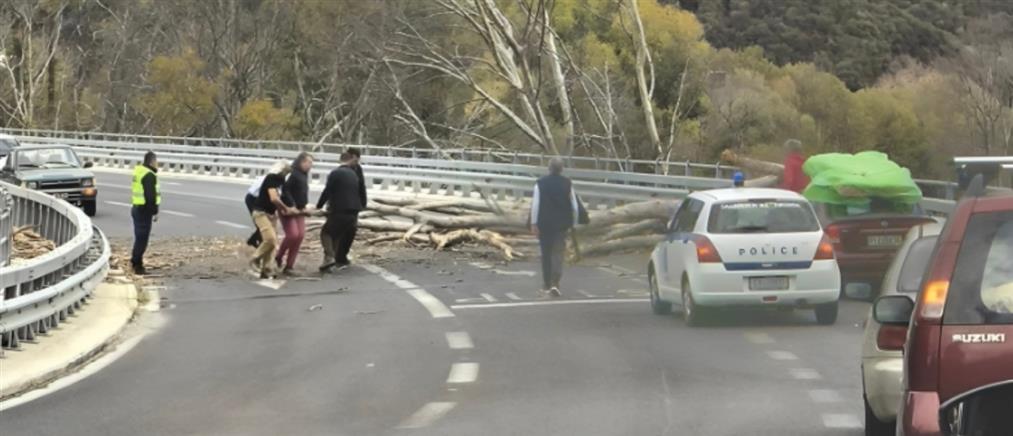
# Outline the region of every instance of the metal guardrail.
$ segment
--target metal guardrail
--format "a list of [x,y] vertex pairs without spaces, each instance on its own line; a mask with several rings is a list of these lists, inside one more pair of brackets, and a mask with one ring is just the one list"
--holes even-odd
[[[10,224],[15,227],[30,225],[41,235],[56,244],[56,249],[33,259],[12,261],[9,265],[0,267],[0,344],[4,348],[17,348],[22,341],[29,341],[53,328],[81,307],[97,285],[106,277],[110,255],[110,247],[105,237],[79,208],[43,193],[0,182],[0,187],[10,194],[11,203]],[[10,229],[4,232],[10,238]]]
[[[13,203],[10,195],[4,187],[0,187],[0,268],[6,266],[9,262],[12,246],[12,234],[13,226],[12,217]],[[0,281],[1,286],[3,281]]]
[[[496,149],[446,148],[439,151],[429,148],[329,143],[319,144],[312,142],[164,136],[113,133],[2,128],[0,132],[13,135],[23,142],[58,142],[73,145],[128,144],[135,147],[172,146],[184,148],[205,147],[194,151],[207,152],[211,149],[217,149],[220,154],[232,154],[246,149],[262,156],[270,152],[276,152],[278,156],[287,155],[293,151],[316,151],[333,155],[333,160],[337,161],[337,155],[349,147],[357,147],[372,158],[383,156],[402,158],[495,163],[509,163],[544,167],[549,157],[543,154],[514,152]],[[665,167],[669,167],[669,174],[680,174],[684,176],[712,177],[720,179],[729,178],[737,168],[719,163],[700,163],[685,161],[666,162],[651,160],[599,157],[573,156],[566,158],[571,167],[616,172],[655,174],[664,174]]]

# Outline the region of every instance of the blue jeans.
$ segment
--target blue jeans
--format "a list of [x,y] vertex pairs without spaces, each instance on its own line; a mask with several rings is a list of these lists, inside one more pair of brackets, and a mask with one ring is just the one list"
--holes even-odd
[[134,242],[131,260],[132,265],[135,267],[143,267],[143,257],[148,245],[150,233],[152,227],[153,215],[146,212],[140,207],[135,206],[131,210],[131,216],[133,221],[134,235]]

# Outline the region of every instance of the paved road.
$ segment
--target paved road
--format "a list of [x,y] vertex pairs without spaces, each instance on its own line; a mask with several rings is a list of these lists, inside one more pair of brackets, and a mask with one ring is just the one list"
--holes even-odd
[[[542,300],[536,291],[535,264],[523,261],[506,266],[464,261],[438,264],[399,262],[357,266],[320,281],[290,281],[275,289],[245,280],[176,282],[164,291],[166,325],[112,365],[70,387],[0,414],[3,435],[131,435],[135,434],[232,435],[416,434],[433,435],[640,435],[861,435],[861,393],[858,362],[860,325],[869,305],[845,301],[837,326],[817,326],[811,313],[729,313],[711,327],[688,328],[677,315],[655,316],[649,311],[637,258],[613,258],[608,265],[589,264],[571,268],[564,279],[564,299]],[[212,209],[199,196],[173,205],[180,212],[238,222],[242,206],[238,201]],[[200,195],[242,198],[242,185],[201,184]],[[99,223],[126,223],[113,215],[100,217]]]

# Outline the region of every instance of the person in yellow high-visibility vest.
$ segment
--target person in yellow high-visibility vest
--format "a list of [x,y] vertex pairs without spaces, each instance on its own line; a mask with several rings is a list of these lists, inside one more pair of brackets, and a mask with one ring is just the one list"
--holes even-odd
[[140,275],[147,274],[143,262],[143,257],[148,245],[152,224],[157,218],[161,201],[160,190],[157,174],[158,162],[154,152],[149,151],[145,154],[143,164],[135,166],[133,174],[131,190],[132,196],[131,216],[133,221],[134,235],[134,242],[131,259],[131,263],[134,273]]

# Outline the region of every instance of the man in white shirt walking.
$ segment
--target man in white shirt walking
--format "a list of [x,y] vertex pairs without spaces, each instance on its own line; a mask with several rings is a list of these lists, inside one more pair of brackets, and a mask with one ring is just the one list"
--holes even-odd
[[566,238],[569,230],[578,223],[580,205],[570,180],[562,175],[564,163],[561,158],[554,158],[548,163],[549,174],[538,179],[534,188],[530,220],[532,232],[538,237],[541,253],[543,292],[555,297],[562,296],[559,289],[566,246]]

